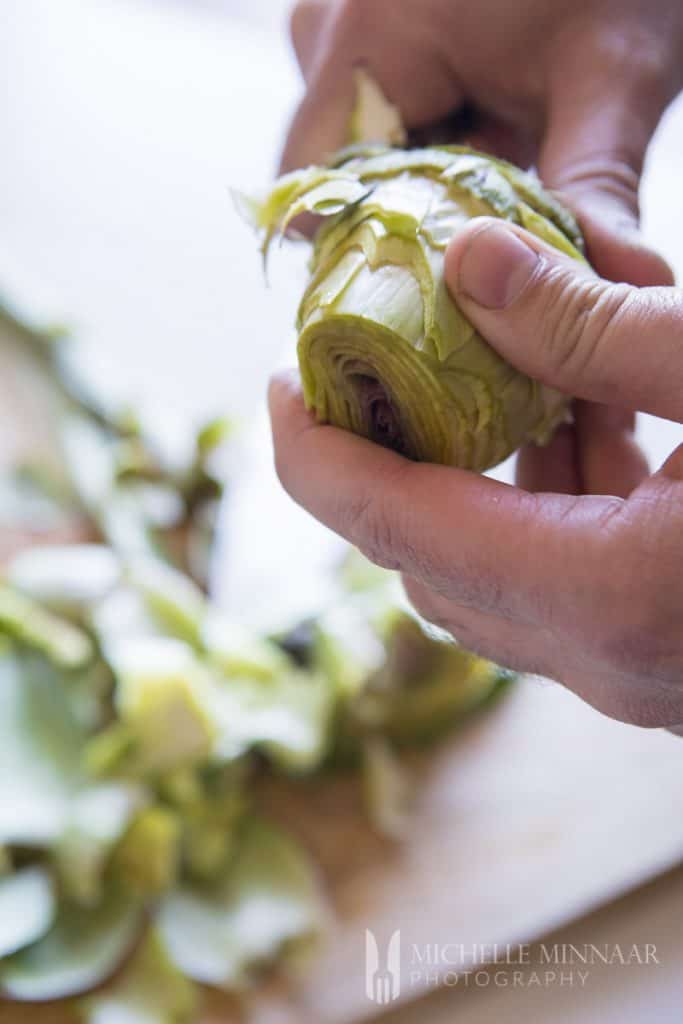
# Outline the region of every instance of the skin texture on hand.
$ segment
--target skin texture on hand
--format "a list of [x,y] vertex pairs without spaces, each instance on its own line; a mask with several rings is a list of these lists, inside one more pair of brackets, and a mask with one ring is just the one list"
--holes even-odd
[[296,5],[292,17],[292,37],[306,83],[306,92],[291,126],[281,162],[284,171],[318,162],[344,144],[354,97],[353,68],[361,63],[377,80],[390,101],[397,105],[408,128],[425,132],[466,105],[475,110],[474,124],[464,141],[525,166],[535,163],[546,186],[560,191],[582,219],[593,264],[603,276],[639,284],[666,283],[667,268],[658,257],[643,248],[637,236],[637,189],[646,147],[665,106],[683,85],[683,10],[672,0],[525,0],[512,4],[499,0],[400,0],[306,0]]
[[637,235],[637,190],[645,150],[664,107],[682,84],[683,7],[670,2],[591,0],[463,3],[458,0],[342,0],[309,0],[296,8],[292,30],[308,89],[292,125],[283,160],[286,168],[316,161],[342,142],[353,97],[351,68],[362,61],[413,129],[438,121],[466,101],[478,109],[478,134],[467,141],[522,163],[536,162],[547,185],[559,189],[580,218],[598,277],[516,228],[481,218],[456,237],[447,254],[446,275],[454,299],[483,336],[515,366],[577,398],[574,425],[561,429],[547,448],[528,448],[518,459],[518,488],[455,469],[417,464],[332,427],[316,425],[305,411],[295,376],[274,381],[271,400],[277,466],[283,483],[298,502],[380,564],[403,572],[407,592],[421,613],[453,633],[464,645],[506,665],[556,678],[612,717],[649,726],[676,726],[683,721],[683,446],[652,476],[633,438],[636,409],[683,422],[683,299],[661,259],[644,248]]
[[[413,462],[334,427],[317,425],[304,408],[296,375],[276,379],[270,390],[277,470],[287,491],[316,517],[353,543],[376,563],[402,572],[409,597],[424,616],[450,631],[464,645],[506,665],[558,679],[608,715],[643,726],[675,726],[683,721],[683,544],[683,445],[650,477],[629,432],[632,414],[622,409],[639,407],[683,422],[683,294],[672,288],[641,289],[608,283],[514,226],[479,218],[450,245],[445,264],[449,288],[465,313],[500,352],[548,384],[597,402],[618,400],[620,405],[596,406],[585,454],[585,478],[595,482],[595,494],[534,493],[456,469]],[[611,495],[602,485],[618,464]]]
[[[638,231],[638,188],[646,148],[665,106],[683,85],[683,5],[668,0],[525,0],[512,4],[504,0],[378,0],[302,0],[294,6],[291,22],[293,43],[306,84],[304,96],[292,122],[282,157],[283,171],[317,162],[347,141],[348,120],[354,101],[353,68],[361,62],[399,108],[408,128],[428,139],[431,127],[466,107],[475,111],[473,130],[440,141],[464,141],[524,166],[535,163],[546,186],[556,190],[580,218],[591,263],[604,278],[643,286],[674,283],[666,262],[642,244]],[[608,471],[604,487],[612,491],[613,477],[629,479],[633,421],[584,405],[577,407],[574,426],[565,429],[549,451],[532,447],[520,454],[517,480],[529,490],[558,490],[574,494],[598,489],[592,435],[611,424],[613,455],[628,454],[625,465]]]

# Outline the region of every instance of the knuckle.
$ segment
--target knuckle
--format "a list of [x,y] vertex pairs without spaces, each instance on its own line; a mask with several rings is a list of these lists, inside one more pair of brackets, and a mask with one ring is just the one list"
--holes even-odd
[[353,497],[341,511],[341,518],[344,524],[343,532],[362,552],[369,560],[387,569],[400,569],[410,548],[402,518],[402,503],[393,499],[396,478],[402,470],[394,470],[390,472],[386,471],[376,480],[372,488],[367,492]]
[[575,202],[585,193],[597,190],[611,196],[636,212],[638,207],[639,173],[636,169],[639,165],[639,158],[636,152],[626,145],[615,147],[608,151],[596,148],[565,164],[557,181],[557,188],[567,195],[569,200]]
[[607,384],[612,377],[609,354],[603,357],[606,340],[611,337],[629,302],[630,290],[627,286],[605,286],[601,281],[567,280],[566,271],[563,267],[559,276],[554,279],[552,270],[548,280],[553,298],[541,323],[545,346],[548,376],[565,390],[576,390],[588,377],[595,388]]
[[347,513],[348,535],[363,554],[372,562],[384,568],[393,570],[401,568],[401,561],[398,555],[397,531],[392,516],[387,510],[385,502],[381,496],[372,496],[352,501]]
[[628,514],[623,517],[622,528],[615,532],[612,556],[606,567],[608,581],[603,598],[603,606],[609,610],[606,621],[597,625],[597,654],[604,663],[625,677],[648,679],[653,686],[673,686],[683,694],[683,640],[678,619],[683,562],[675,544],[662,535],[661,520],[654,521],[650,514],[644,522],[641,514],[630,520]]

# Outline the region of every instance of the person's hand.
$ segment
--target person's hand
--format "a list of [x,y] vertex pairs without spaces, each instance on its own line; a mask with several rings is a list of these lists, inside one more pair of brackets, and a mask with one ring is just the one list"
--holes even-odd
[[[318,426],[304,408],[296,377],[278,378],[271,387],[271,403],[277,467],[284,486],[296,500],[380,565],[402,571],[409,597],[424,616],[447,629],[466,646],[506,665],[558,679],[607,714],[639,725],[672,727],[683,723],[683,445],[650,477],[632,438],[633,409],[640,409],[683,423],[683,292],[672,288],[639,288],[609,283],[516,227],[488,218],[476,220],[450,244],[445,272],[452,296],[484,337],[516,366],[548,384],[591,402],[581,474],[588,494],[533,493],[457,469],[415,463],[333,426]],[[551,477],[553,453],[564,444],[562,432],[544,453]]]
[[579,216],[587,238],[591,262],[604,277],[643,285],[671,283],[670,272],[661,259],[642,247],[637,231],[638,185],[646,148],[663,110],[683,84],[683,7],[673,0],[524,0],[513,4],[503,0],[303,0],[294,6],[291,25],[294,45],[306,83],[306,92],[291,126],[282,159],[284,171],[317,162],[347,142],[347,130],[354,97],[353,68],[362,63],[401,112],[408,129],[429,135],[429,127],[467,106],[475,119],[466,134],[468,142],[525,166],[535,163],[546,186],[560,191]]
[[[436,122],[443,136],[445,119],[466,107],[473,116],[464,141],[523,165],[536,164],[546,186],[557,190],[579,216],[592,264],[604,278],[641,285],[673,283],[667,263],[644,246],[638,232],[638,189],[645,151],[664,107],[683,84],[683,6],[671,0],[570,0],[477,0],[303,0],[293,9],[292,37],[306,83],[305,95],[289,131],[283,155],[283,170],[314,163],[344,143],[354,98],[353,67],[364,64],[398,108],[413,136],[429,137]],[[576,408],[574,427],[566,429],[550,451],[527,448],[518,460],[518,481],[523,488],[571,493],[612,489],[614,476],[627,479],[631,471],[628,458],[623,466],[600,466],[606,474],[599,485],[591,452],[611,427],[613,459],[633,449],[628,427],[586,403]]]

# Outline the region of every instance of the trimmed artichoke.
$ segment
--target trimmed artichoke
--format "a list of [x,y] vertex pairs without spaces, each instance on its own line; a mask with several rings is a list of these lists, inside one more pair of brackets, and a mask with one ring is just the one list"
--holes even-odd
[[569,418],[568,398],[515,370],[486,343],[452,301],[444,281],[444,255],[448,242],[474,216],[489,215],[519,224],[550,244],[581,261],[584,242],[573,216],[532,176],[505,162],[461,146],[438,146],[410,151],[383,146],[355,146],[340,152],[328,166],[312,167],[283,176],[263,202],[248,202],[248,215],[264,233],[264,254],[276,232],[283,232],[303,212],[326,218],[316,235],[310,266],[311,278],[298,310],[298,354],[306,405],[322,421],[346,428],[414,459],[484,471],[499,463],[525,442],[547,443],[557,425]]

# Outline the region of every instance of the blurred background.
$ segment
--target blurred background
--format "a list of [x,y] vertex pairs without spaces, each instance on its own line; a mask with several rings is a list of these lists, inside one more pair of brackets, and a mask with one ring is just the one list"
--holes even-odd
[[[0,286],[20,294],[31,307],[77,326],[83,369],[100,389],[143,407],[181,445],[191,425],[223,412],[260,419],[266,378],[275,364],[292,361],[292,322],[305,262],[303,250],[274,255],[267,292],[253,234],[236,215],[229,189],[257,190],[272,179],[288,118],[301,89],[286,35],[288,0],[6,0],[0,7],[0,63],[3,85],[0,100]],[[612,910],[590,925],[588,941],[613,941],[615,934],[668,944],[668,962],[645,982],[614,974],[594,990],[590,1007],[574,993],[447,993],[444,998],[460,997],[458,1021],[545,1019],[559,1021],[678,1021],[681,983],[675,957],[683,886],[680,878]],[[643,193],[645,233],[683,275],[683,203],[671,204],[670,197],[679,195],[683,138],[683,102],[670,110],[652,148]],[[683,427],[643,417],[639,428],[655,464],[683,437]],[[453,1020],[454,1003],[432,1004],[430,1020]],[[253,515],[272,516],[272,507],[252,504]],[[265,439],[259,457],[270,460]]]

